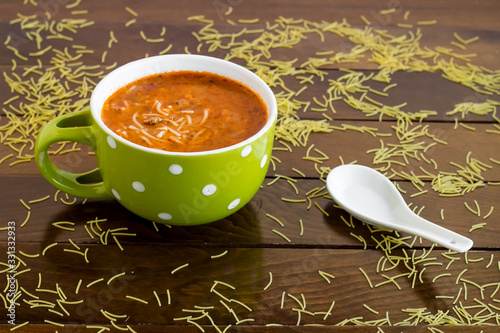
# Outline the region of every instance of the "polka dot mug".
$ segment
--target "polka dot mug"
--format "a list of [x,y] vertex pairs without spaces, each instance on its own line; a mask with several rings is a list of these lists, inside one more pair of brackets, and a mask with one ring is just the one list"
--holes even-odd
[[[38,136],[35,147],[36,163],[42,175],[55,187],[71,195],[90,198],[114,198],[130,211],[152,221],[174,225],[195,225],[212,222],[230,215],[246,204],[255,195],[265,177],[272,150],[277,113],[276,100],[270,88],[260,78],[250,71],[231,62],[207,56],[178,54],[158,56],[138,60],[119,67],[102,79],[93,91],[90,102],[90,109],[60,116],[46,124]],[[149,148],[132,143],[114,133],[101,121],[101,109],[107,98],[119,88],[144,76],[178,70],[205,71],[228,77],[245,85],[261,96],[268,109],[268,121],[259,132],[246,140],[228,147],[204,152],[169,152]],[[77,174],[58,168],[50,159],[47,151],[51,144],[60,141],[72,141],[90,145],[95,151],[98,168],[87,173]]]

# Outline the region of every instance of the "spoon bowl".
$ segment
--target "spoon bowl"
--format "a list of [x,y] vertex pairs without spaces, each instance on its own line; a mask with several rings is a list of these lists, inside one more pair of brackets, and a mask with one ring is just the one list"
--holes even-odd
[[329,174],[326,182],[328,190],[335,202],[353,216],[366,223],[387,229],[401,231],[416,235],[458,252],[464,252],[472,248],[472,240],[431,222],[419,216],[410,210],[399,191],[389,179],[379,172],[371,168],[360,165],[343,165],[333,169]]

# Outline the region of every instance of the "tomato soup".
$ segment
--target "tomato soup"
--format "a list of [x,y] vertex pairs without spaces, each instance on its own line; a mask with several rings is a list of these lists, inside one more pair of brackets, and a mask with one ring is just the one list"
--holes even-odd
[[231,79],[208,72],[178,71],[151,75],[135,81],[121,88],[108,98],[103,107],[101,117],[106,126],[124,139],[146,147],[175,152],[193,152],[213,150],[233,145],[249,138],[258,132],[266,124],[268,116],[266,105],[258,95],[245,85]]

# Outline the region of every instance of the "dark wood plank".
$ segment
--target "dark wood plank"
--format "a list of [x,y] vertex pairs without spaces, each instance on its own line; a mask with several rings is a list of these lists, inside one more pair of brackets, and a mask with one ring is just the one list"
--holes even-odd
[[[385,236],[396,237],[392,232],[382,233],[374,231],[355,219],[351,225],[350,215],[341,209],[336,208],[324,189],[318,192],[318,198],[310,191],[325,185],[322,181],[310,179],[298,180],[294,185],[298,192],[284,179],[268,185],[271,180],[267,180],[250,203],[228,218],[206,225],[190,227],[169,227],[157,224],[158,232],[153,224],[130,213],[114,200],[88,200],[87,202],[59,193],[40,176],[1,176],[0,186],[8,190],[1,192],[0,215],[5,223],[10,220],[15,221],[18,228],[27,220],[28,212],[21,199],[30,207],[29,218],[16,240],[20,242],[40,242],[42,247],[53,242],[68,243],[70,239],[78,244],[93,244],[103,242],[96,234],[101,232],[94,226],[91,230],[92,219],[107,219],[100,224],[104,231],[122,228],[136,235],[118,237],[119,244],[159,243],[169,246],[192,244],[211,246],[262,246],[350,248],[361,248],[365,246],[358,237],[363,237],[368,248],[376,248]],[[399,182],[402,189],[406,190],[405,199],[417,212],[421,210],[421,216],[474,239],[474,248],[498,248],[500,233],[495,223],[498,218],[498,186],[487,186],[462,197],[444,198],[432,192],[412,198],[413,185],[403,182]],[[51,223],[67,220],[74,223],[70,230],[63,230]],[[431,246],[430,242],[417,240],[413,245],[418,248]],[[476,210],[474,199],[480,207],[479,216],[469,211],[465,204]],[[471,231],[476,224],[485,223],[482,228]],[[303,200],[305,202],[286,202],[281,199]],[[33,203],[29,201],[48,197],[45,201]],[[109,235],[109,243],[117,246],[115,241]],[[290,241],[285,240],[276,231],[285,235]],[[484,219],[492,207],[494,211]],[[440,217],[442,208],[444,220]]]
[[[276,141],[273,156],[277,158],[270,167],[268,175],[280,174],[292,177],[301,177],[292,168],[297,169],[308,177],[319,177],[318,170],[322,167],[332,168],[343,163],[355,162],[384,169],[389,164],[377,158],[374,149],[390,148],[390,145],[401,145],[393,128],[397,124],[393,122],[335,120],[329,123],[335,128],[330,134],[314,133],[309,136],[306,146],[294,147],[292,143],[282,144]],[[406,160],[397,156],[391,159],[396,162],[390,166],[397,171],[415,172],[418,176],[425,174],[419,167],[436,176],[439,172],[457,172],[458,167],[450,164],[451,161],[466,168],[468,156],[488,165],[481,174],[485,181],[498,181],[500,177],[500,166],[494,161],[500,161],[497,148],[500,143],[500,135],[486,131],[499,131],[491,124],[475,123],[467,125],[474,127],[475,132],[452,123],[413,123],[414,132],[418,133],[427,127],[427,136],[416,137],[413,143],[402,146],[398,151],[404,148],[412,149],[411,144],[420,144],[420,148],[414,150],[414,158],[409,152]],[[88,154],[92,150],[82,145],[79,152],[53,156],[53,161],[63,169],[82,172],[96,168],[95,156]],[[0,164],[0,174],[40,174],[33,161],[10,165],[17,162],[16,157],[18,153],[7,146],[0,145],[0,157],[12,156]],[[353,129],[342,130],[343,125],[354,126]],[[327,156],[327,160],[314,160],[314,158],[324,159],[321,152]],[[363,133],[358,131],[364,126],[368,129]],[[308,151],[313,160],[304,159],[307,155]],[[373,136],[370,132],[380,134],[384,136]],[[70,143],[65,150],[72,148]],[[54,151],[60,147],[55,144]],[[436,161],[436,165],[427,162]],[[404,163],[404,167],[395,163]]]

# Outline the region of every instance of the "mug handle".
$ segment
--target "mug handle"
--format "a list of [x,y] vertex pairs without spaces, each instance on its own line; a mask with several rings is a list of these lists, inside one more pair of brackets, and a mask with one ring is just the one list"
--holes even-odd
[[96,144],[96,139],[91,129],[92,119],[90,108],[80,111],[60,116],[50,121],[43,127],[38,136],[35,145],[35,158],[37,166],[44,177],[55,187],[73,196],[89,198],[113,198],[112,194],[104,186],[99,168],[83,173],[74,173],[60,169],[50,160],[47,149],[55,142],[62,141],[69,141],[78,142],[89,146],[95,150]]

